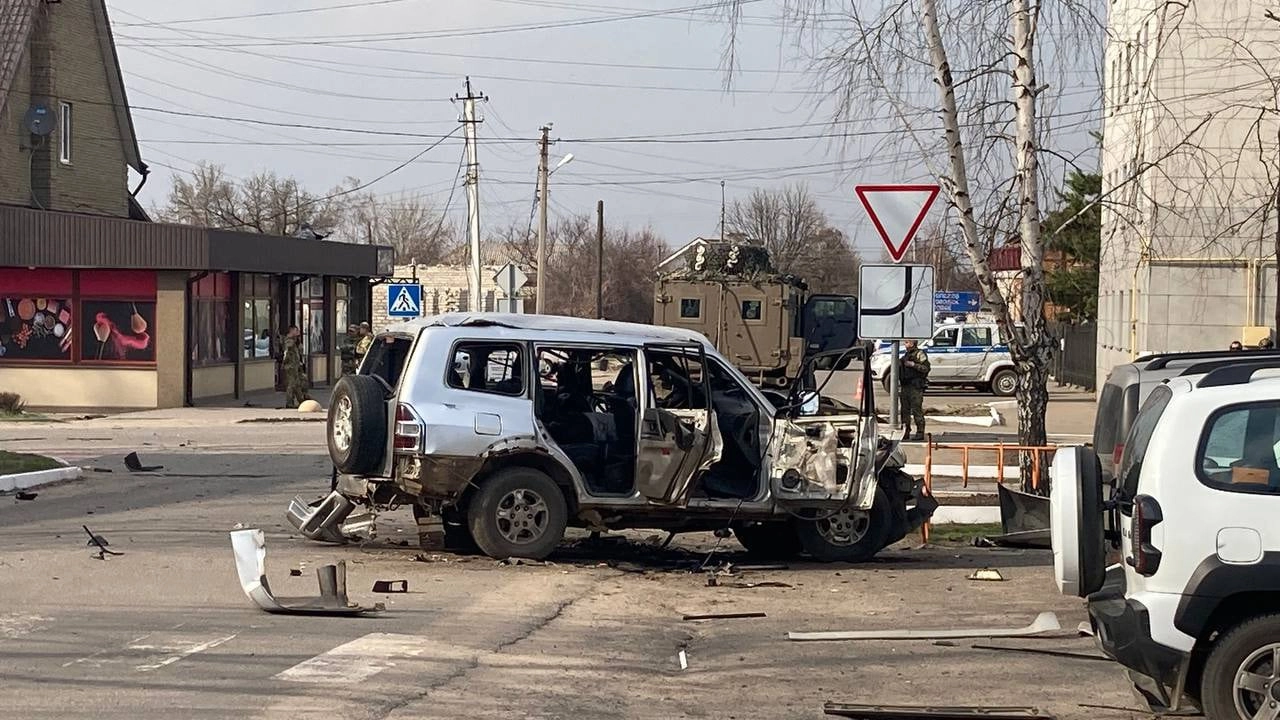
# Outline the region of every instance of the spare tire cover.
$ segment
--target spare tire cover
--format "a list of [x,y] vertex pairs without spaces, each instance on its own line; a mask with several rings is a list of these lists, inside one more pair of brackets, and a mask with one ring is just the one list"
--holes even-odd
[[1063,594],[1085,597],[1101,588],[1105,578],[1105,540],[1103,528],[1101,469],[1097,456],[1089,447],[1068,447],[1057,450],[1051,470],[1051,490],[1050,501],[1051,537],[1054,559],[1055,582]]

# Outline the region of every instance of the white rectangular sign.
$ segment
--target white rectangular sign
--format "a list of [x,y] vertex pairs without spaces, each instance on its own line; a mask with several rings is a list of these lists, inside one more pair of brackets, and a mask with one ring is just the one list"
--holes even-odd
[[863,339],[929,339],[934,333],[934,267],[926,265],[905,265],[865,265],[861,267],[859,289],[859,336]]

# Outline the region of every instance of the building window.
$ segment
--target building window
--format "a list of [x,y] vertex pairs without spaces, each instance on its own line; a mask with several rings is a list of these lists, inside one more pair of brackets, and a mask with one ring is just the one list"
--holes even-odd
[[72,362],[74,305],[72,296],[73,272],[68,270],[34,270],[0,269],[0,365],[28,362]]
[[340,351],[347,330],[350,325],[350,286],[349,281],[335,281],[335,292],[334,307],[335,311],[334,338],[334,351]]
[[191,322],[193,329],[193,345],[190,351],[193,366],[229,363],[234,360],[232,349],[234,342],[231,331],[232,326],[231,277],[229,273],[211,273],[198,280],[192,288],[191,307]]
[[72,161],[72,104],[67,102],[60,102],[60,109],[59,159],[64,164],[70,164]]
[[302,333],[303,352],[307,354],[325,354],[325,336],[324,285],[323,278],[310,278],[299,284],[295,305],[295,321]]
[[246,359],[267,358],[271,356],[272,342],[274,336],[273,311],[273,283],[270,276],[244,274],[242,278],[243,310],[242,320],[243,330],[243,354]]

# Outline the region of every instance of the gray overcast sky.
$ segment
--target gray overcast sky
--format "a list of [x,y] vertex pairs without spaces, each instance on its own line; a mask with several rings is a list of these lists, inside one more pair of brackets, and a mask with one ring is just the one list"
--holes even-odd
[[[412,156],[433,139],[295,128],[161,113],[144,108],[373,131],[441,135],[456,127],[461,108],[449,102],[467,76],[491,100],[481,108],[482,222],[490,229],[528,219],[532,204],[538,127],[554,122],[555,157],[572,151],[577,159],[552,177],[552,213],[591,212],[602,198],[610,223],[654,227],[673,247],[718,230],[721,176],[731,201],[757,189],[805,180],[835,224],[873,253],[880,247],[852,193],[857,182],[919,181],[926,175],[907,140],[884,146],[885,135],[844,144],[812,136],[832,132],[810,75],[776,22],[778,0],[760,0],[747,5],[738,74],[732,93],[723,91],[724,22],[712,12],[657,13],[712,3],[708,0],[612,0],[609,4],[570,0],[369,0],[355,8],[353,0],[228,0],[219,4],[144,0],[108,0],[140,142],[153,174],[141,196],[145,204],[163,203],[173,174],[203,160],[222,164],[235,177],[266,169],[299,178],[312,191],[325,191],[350,176],[370,181]],[[463,150],[460,134],[370,189],[384,196],[423,195],[444,206]],[[603,143],[588,139],[702,133],[697,143]],[[744,136],[811,136],[767,142],[703,142]],[[891,121],[855,124],[851,130],[893,133]],[[449,213],[460,224],[465,212],[464,193],[455,192]],[[803,125],[808,127],[747,131],[743,129]]]

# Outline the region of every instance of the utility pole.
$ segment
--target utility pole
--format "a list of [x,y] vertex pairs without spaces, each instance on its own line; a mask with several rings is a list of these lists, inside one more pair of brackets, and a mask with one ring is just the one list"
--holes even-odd
[[604,248],[604,200],[599,200],[597,206],[597,213],[598,217],[597,230],[597,297],[596,301],[597,319],[603,319],[603,270]]
[[481,272],[482,259],[481,252],[479,193],[479,169],[476,137],[478,124],[483,121],[477,118],[475,106],[476,100],[487,101],[487,96],[475,94],[468,76],[464,84],[466,96],[455,95],[454,99],[463,101],[463,120],[467,167],[465,183],[467,190],[468,216],[468,228],[471,259],[469,277],[470,291],[470,309],[473,313],[482,311]]
[[539,143],[538,190],[539,196],[539,222],[537,246],[537,277],[535,313],[544,314],[546,289],[548,275],[546,271],[547,260],[546,251],[546,241],[548,218],[549,191],[548,186],[549,171],[548,164],[551,124],[541,127],[541,138]]
[[725,181],[721,179],[720,184],[722,192],[722,200],[720,226],[720,239],[722,243],[725,239],[725,220],[726,216]]

